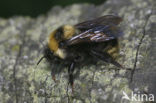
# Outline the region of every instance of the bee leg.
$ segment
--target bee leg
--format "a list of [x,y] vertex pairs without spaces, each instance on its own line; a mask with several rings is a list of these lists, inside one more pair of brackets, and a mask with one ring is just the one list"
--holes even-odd
[[76,63],[72,62],[69,67],[68,70],[69,78],[69,82],[72,88],[72,93],[74,90],[74,81],[73,72],[75,68],[75,64]]
[[51,76],[54,82],[56,82],[56,80],[55,75],[52,71],[51,69]]
[[56,83],[55,73],[53,64],[51,67],[51,76],[54,82]]
[[123,66],[116,61],[115,61],[111,55],[106,52],[97,51],[95,50],[91,50],[91,55],[106,62],[109,63],[110,63],[120,68],[123,68]]
[[56,82],[55,73],[54,75],[53,73],[52,78],[54,81],[55,82]]

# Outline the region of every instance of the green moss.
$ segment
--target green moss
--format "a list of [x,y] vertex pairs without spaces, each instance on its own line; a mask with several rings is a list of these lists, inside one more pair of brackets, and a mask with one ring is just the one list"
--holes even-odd
[[19,47],[21,46],[18,45],[16,45],[12,47],[12,51],[19,51]]

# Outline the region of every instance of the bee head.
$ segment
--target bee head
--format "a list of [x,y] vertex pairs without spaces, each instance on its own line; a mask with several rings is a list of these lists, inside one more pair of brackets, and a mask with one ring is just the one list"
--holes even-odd
[[64,41],[72,37],[75,33],[75,28],[73,26],[69,25],[66,25],[62,26],[51,33],[49,38],[48,45],[51,51],[55,53],[54,54],[60,57],[61,58],[65,58],[65,54],[63,49],[62,48],[63,44],[64,46]]

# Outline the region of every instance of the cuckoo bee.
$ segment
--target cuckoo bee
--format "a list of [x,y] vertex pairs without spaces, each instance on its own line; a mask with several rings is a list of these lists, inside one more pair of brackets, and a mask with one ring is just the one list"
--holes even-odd
[[[96,65],[97,61],[101,60],[107,63],[110,63],[120,68],[122,68],[122,64],[121,66],[116,60],[119,51],[118,42],[118,38],[123,35],[123,33],[118,26],[118,25],[122,20],[122,18],[118,16],[112,15],[106,15],[101,17],[83,22],[75,25],[64,25],[53,31],[49,36],[49,40],[44,50],[44,56],[39,60],[38,65],[42,59],[45,58],[49,62],[51,69],[51,74],[54,81],[55,81],[55,75],[56,73],[60,73],[64,67],[68,67],[69,81],[70,85],[73,87],[74,76],[73,73],[75,68],[89,64]],[[61,66],[61,68],[58,67]]]

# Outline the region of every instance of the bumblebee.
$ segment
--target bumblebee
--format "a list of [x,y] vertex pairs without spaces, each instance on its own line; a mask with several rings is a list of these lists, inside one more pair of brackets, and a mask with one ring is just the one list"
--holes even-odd
[[[70,84],[73,88],[74,81],[74,77],[73,73],[75,68],[78,67],[90,64],[94,65],[98,62],[96,61],[101,60],[107,63],[110,63],[120,68],[124,68],[115,60],[118,56],[119,49],[118,38],[123,35],[123,33],[118,26],[118,25],[122,20],[122,18],[118,16],[112,15],[107,15],[95,19],[86,21],[75,25],[64,25],[53,31],[49,36],[49,40],[44,50],[44,56],[39,60],[38,65],[43,58],[44,58],[48,61],[51,66],[51,74],[54,81],[55,81],[55,75],[56,73],[60,73],[62,71],[62,66],[68,67],[69,81]],[[61,66],[61,68],[58,67],[59,66]]]

